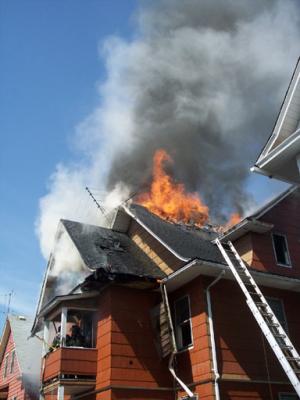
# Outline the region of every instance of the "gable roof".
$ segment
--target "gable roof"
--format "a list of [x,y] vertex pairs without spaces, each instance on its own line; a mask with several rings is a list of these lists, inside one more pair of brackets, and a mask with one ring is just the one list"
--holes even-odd
[[22,317],[13,315],[9,315],[6,321],[1,341],[0,350],[0,363],[2,362],[10,334],[11,332],[13,339],[17,358],[24,385],[28,388],[33,389],[38,393],[42,348],[42,342],[35,337],[30,337],[30,331],[33,323],[33,319],[28,317]]
[[300,58],[299,58],[283,102],[272,133],[262,150],[252,170],[260,173],[293,183],[300,183],[300,175],[297,167],[296,156],[300,151]]
[[[165,247],[178,258],[183,261],[186,262],[196,258],[200,260],[224,264],[223,258],[217,247],[210,242],[218,235],[210,230],[201,229],[173,223],[163,220],[149,211],[145,208],[136,204],[132,204],[129,206],[123,207],[123,211],[132,217]],[[120,229],[118,220],[122,217],[117,215],[114,225],[114,229]],[[122,209],[120,209],[118,213],[122,213]]]

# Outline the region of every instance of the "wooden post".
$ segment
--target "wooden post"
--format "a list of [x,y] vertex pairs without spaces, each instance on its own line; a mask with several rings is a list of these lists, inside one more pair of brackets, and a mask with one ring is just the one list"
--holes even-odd
[[59,384],[57,391],[57,400],[64,400],[64,386],[60,385]]
[[48,353],[49,349],[49,329],[50,321],[47,321],[47,319],[44,323],[43,340],[42,357],[43,357]]
[[63,307],[61,311],[61,323],[60,330],[61,328],[60,335],[60,347],[64,347],[66,344],[66,337],[67,319],[67,308],[65,307]]

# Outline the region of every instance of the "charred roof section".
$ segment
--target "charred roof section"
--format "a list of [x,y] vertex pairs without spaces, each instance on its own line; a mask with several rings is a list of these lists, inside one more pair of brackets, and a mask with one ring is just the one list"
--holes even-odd
[[64,225],[74,244],[78,250],[86,266],[92,270],[96,270],[100,269],[107,274],[115,275],[119,274],[143,277],[161,278],[165,276],[163,273],[126,234],[113,231],[113,230],[97,226],[66,220],[62,220],[62,224]]

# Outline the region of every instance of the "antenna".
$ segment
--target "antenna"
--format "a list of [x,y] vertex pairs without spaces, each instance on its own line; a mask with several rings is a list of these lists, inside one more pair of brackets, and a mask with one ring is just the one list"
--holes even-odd
[[86,185],[86,188],[85,188],[89,195],[92,199],[94,203],[95,203],[97,208],[100,210],[104,217],[107,223],[109,224],[109,222],[107,218],[107,214],[105,209],[99,202],[95,197],[89,188]]
[[2,296],[5,298],[7,298],[7,301],[6,310],[5,310],[1,312],[6,318],[9,314],[11,309],[11,303],[12,297],[14,293],[13,290],[8,293],[1,295]]

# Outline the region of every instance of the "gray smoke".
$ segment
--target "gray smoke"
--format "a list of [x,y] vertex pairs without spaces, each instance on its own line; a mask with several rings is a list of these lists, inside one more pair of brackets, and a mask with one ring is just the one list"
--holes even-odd
[[250,167],[270,133],[299,53],[299,2],[295,0],[153,0],[143,3],[136,16],[137,29],[133,37],[127,40],[114,36],[107,38],[101,46],[101,55],[106,65],[107,77],[99,86],[99,104],[76,128],[74,144],[80,153],[76,164],[59,164],[50,179],[48,192],[40,201],[40,214],[36,224],[43,254],[47,257],[53,247],[53,240],[60,217],[95,224],[103,223],[99,212],[85,192],[85,186],[106,191],[102,203],[108,211],[129,196],[130,191],[142,191],[150,183],[153,152],[160,147],[167,150],[176,162],[173,166],[168,166],[174,178],[186,184],[189,190],[198,191],[212,210],[213,217],[221,219],[232,210],[248,207],[250,197],[245,190]]
[[300,53],[299,39],[299,5],[292,1],[258,0],[161,0],[141,10],[138,17],[140,37],[135,44],[135,51],[130,50],[122,78],[125,86],[132,93],[131,104],[134,122],[131,134],[131,144],[115,153],[108,178],[108,189],[113,188],[119,181],[127,184],[133,191],[145,189],[149,182],[153,154],[158,147],[167,150],[175,161],[171,171],[175,179],[184,183],[189,191],[199,191],[212,210],[214,216],[220,218],[222,212],[235,209],[241,212],[249,200],[245,187],[251,165],[272,129],[291,71]]

